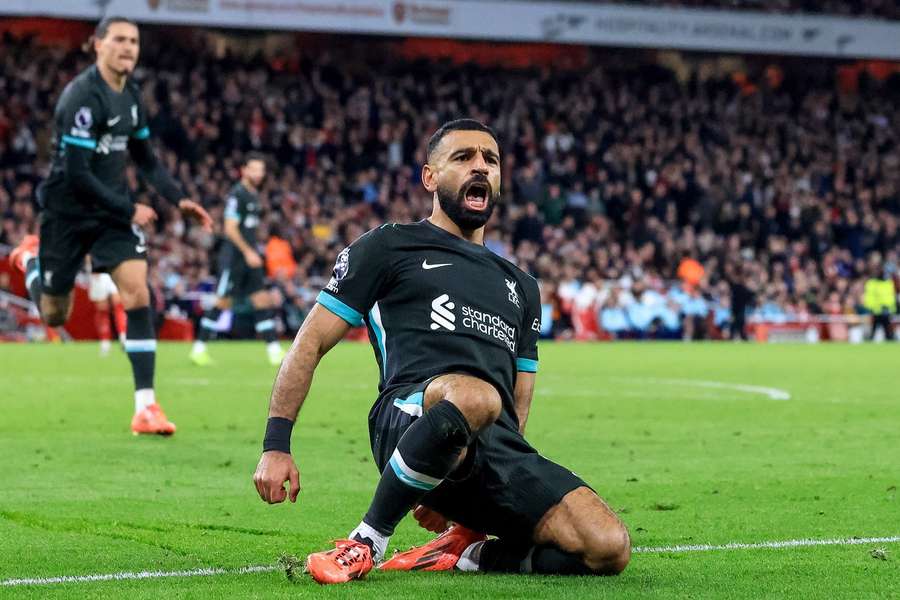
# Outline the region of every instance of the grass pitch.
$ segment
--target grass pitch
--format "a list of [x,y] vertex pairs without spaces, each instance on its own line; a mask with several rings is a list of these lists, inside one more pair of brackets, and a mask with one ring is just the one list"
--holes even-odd
[[[282,553],[304,556],[347,534],[364,513],[378,477],[368,447],[366,416],[376,392],[377,370],[368,345],[342,343],[323,360],[293,438],[304,487],[297,505],[268,506],[259,500],[250,479],[258,458],[274,370],[266,365],[263,344],[213,344],[217,366],[201,370],[187,363],[187,345],[162,344],[157,358],[158,396],[179,430],[172,439],[133,437],[129,431],[132,401],[130,371],[124,354],[98,359],[96,345],[0,345],[0,596],[27,597],[284,597],[413,599],[448,598],[900,597],[900,542],[808,547],[636,553],[625,573],[615,579],[373,572],[366,581],[324,588],[305,577],[291,583],[282,571],[45,585],[2,585],[12,579],[275,565]],[[621,344],[599,345],[548,344],[541,347],[541,366],[527,437],[543,454],[573,469],[594,486],[627,523],[636,547],[839,538],[900,536],[900,429],[899,346],[808,346]],[[402,549],[432,537],[407,518],[391,542]]]

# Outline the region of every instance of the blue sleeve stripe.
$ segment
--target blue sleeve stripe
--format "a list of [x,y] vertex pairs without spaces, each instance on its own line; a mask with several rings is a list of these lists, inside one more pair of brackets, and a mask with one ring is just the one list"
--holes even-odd
[[73,145],[90,149],[96,149],[97,143],[95,139],[90,139],[80,138],[68,135],[62,135],[62,143]]
[[538,361],[536,360],[524,358],[517,358],[516,361],[517,370],[523,372],[535,373],[538,369]]
[[145,126],[133,134],[132,137],[139,139],[145,139],[149,138],[150,134],[149,127]]
[[361,326],[363,315],[333,296],[322,291],[318,295],[316,301],[330,311],[344,320],[352,326]]
[[240,221],[240,216],[238,212],[234,210],[230,210],[226,209],[224,213],[224,218],[227,219],[236,220]]

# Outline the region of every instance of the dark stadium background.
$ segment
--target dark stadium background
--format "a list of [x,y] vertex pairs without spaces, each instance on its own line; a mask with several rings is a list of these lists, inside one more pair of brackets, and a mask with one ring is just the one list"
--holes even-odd
[[[734,302],[748,296],[749,334],[759,339],[859,340],[869,334],[866,281],[891,278],[897,290],[900,204],[900,64],[890,61],[720,54],[681,51],[230,30],[144,25],[138,72],[156,145],[185,188],[218,219],[241,153],[257,149],[270,156],[270,173],[261,194],[267,212],[262,229],[268,272],[281,297],[280,328],[288,337],[297,329],[341,248],[368,229],[386,221],[409,221],[427,217],[432,201],[417,182],[424,142],[442,121],[466,114],[497,128],[503,148],[504,201],[488,228],[487,245],[541,279],[544,308],[544,336],[560,339],[726,339],[733,336]],[[36,229],[35,189],[48,164],[53,106],[63,85],[92,60],[81,48],[93,23],[42,18],[0,19],[0,255]],[[214,287],[221,234],[209,237],[166,208],[132,170],[130,179],[133,196],[164,211],[151,237],[151,277],[165,337],[188,339]],[[670,6],[848,14],[891,19],[899,17],[893,2],[662,2]],[[0,337],[24,339],[25,305],[3,296]],[[75,337],[94,337],[90,309],[82,294],[68,329]],[[0,288],[24,297],[21,278],[2,262]],[[239,301],[232,337],[251,335]]]

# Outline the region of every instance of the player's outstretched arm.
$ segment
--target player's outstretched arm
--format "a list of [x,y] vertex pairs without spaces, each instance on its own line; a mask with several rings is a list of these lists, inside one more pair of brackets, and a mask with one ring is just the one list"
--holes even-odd
[[158,160],[152,147],[149,138],[143,135],[139,137],[132,137],[128,143],[129,153],[141,172],[154,189],[169,202],[177,206],[185,214],[194,218],[208,231],[212,231],[212,219],[201,205],[186,197],[180,187]]
[[[269,421],[263,453],[253,478],[257,491],[262,499],[271,504],[283,502],[289,495],[291,502],[295,502],[300,490],[300,476],[291,454],[289,445],[291,429],[310,388],[314,371],[322,357],[347,334],[351,326],[347,322],[317,303],[305,320],[282,364],[275,381],[269,405]],[[289,493],[284,490],[285,481],[290,483]]]
[[515,409],[519,422],[519,431],[523,436],[533,397],[536,373],[519,371],[517,374],[516,383],[514,391],[514,399]]

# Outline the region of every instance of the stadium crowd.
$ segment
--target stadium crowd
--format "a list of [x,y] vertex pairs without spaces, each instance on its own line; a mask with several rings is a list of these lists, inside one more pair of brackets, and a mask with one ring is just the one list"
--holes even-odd
[[[363,232],[384,222],[418,220],[430,214],[431,199],[418,183],[426,139],[443,121],[467,114],[495,127],[503,149],[503,200],[491,221],[486,244],[540,279],[545,304],[544,335],[559,337],[699,337],[740,335],[744,312],[770,320],[801,319],[813,314],[896,313],[896,286],[889,305],[867,292],[867,280],[896,282],[900,228],[900,96],[895,82],[864,82],[860,95],[839,95],[832,80],[778,72],[749,85],[730,78],[680,81],[673,72],[658,66],[518,70],[372,57],[340,58],[323,51],[313,56],[223,57],[200,45],[189,48],[155,43],[146,35],[138,78],[150,113],[150,127],[166,162],[191,196],[203,203],[219,221],[241,154],[254,149],[270,155],[270,174],[261,191],[267,270],[285,300],[284,325],[295,329],[329,275],[337,252]],[[7,38],[0,65],[0,244],[13,245],[36,227],[35,188],[46,167],[52,136],[52,110],[62,86],[91,60],[85,55]],[[152,236],[152,278],[169,311],[200,315],[201,295],[215,286],[217,239],[182,221],[176,210],[168,210]],[[131,170],[130,183],[137,200],[164,206]]]

